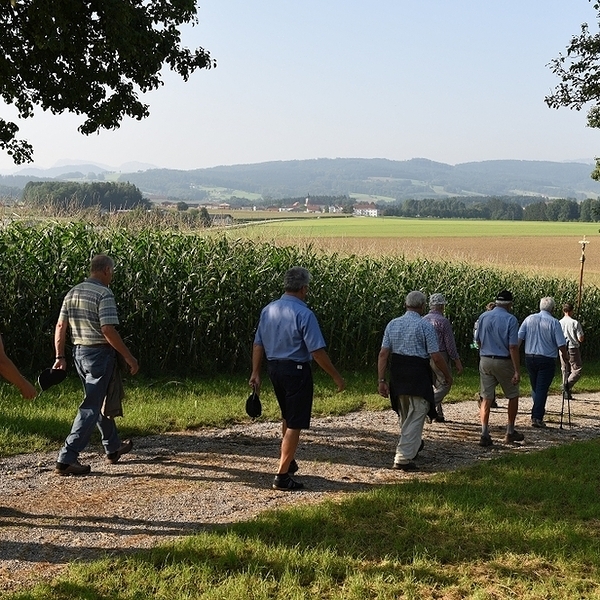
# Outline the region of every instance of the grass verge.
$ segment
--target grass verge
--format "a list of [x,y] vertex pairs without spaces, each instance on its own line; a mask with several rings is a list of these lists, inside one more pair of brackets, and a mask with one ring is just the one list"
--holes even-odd
[[[246,376],[239,375],[206,379],[162,379],[130,378],[126,382],[125,416],[118,421],[122,437],[139,436],[206,427],[221,427],[250,420],[245,413],[245,400],[250,392]],[[75,376],[70,376],[62,384],[42,393],[33,401],[23,400],[15,389],[7,383],[0,383],[0,457],[23,453],[58,449],[69,432],[77,407],[83,397],[79,381]],[[348,387],[341,395],[335,392],[330,379],[318,368],[315,373],[315,395],[313,411],[314,416],[340,415],[363,409],[380,410],[389,408],[389,401],[376,394],[376,371],[343,373]],[[468,366],[463,374],[455,378],[454,386],[445,401],[454,402],[473,399],[478,396],[479,378],[476,366]],[[577,385],[576,392],[600,390],[600,363],[585,362],[584,376]],[[270,382],[265,378],[261,392],[264,420],[280,420],[280,415]],[[525,370],[522,366],[521,392],[524,397],[531,393]],[[560,394],[560,372],[558,371],[550,390]]]

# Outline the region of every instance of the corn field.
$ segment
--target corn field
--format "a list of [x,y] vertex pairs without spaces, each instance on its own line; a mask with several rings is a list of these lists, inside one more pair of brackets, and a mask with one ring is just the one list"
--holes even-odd
[[[0,284],[0,327],[9,356],[24,370],[37,371],[53,362],[53,330],[65,292],[87,276],[90,257],[106,251],[116,262],[113,284],[121,321],[120,331],[147,375],[172,374],[186,375],[241,372],[250,370],[251,344],[261,308],[282,293],[283,274],[290,266],[304,265],[313,275],[308,302],[317,315],[331,356],[341,369],[374,368],[384,328],[388,321],[404,312],[404,295],[414,289],[445,293],[448,303],[446,314],[452,322],[462,358],[468,358],[473,324],[486,305],[501,289],[510,289],[515,297],[514,311],[519,321],[537,309],[541,296],[553,295],[559,308],[564,301],[576,302],[577,282],[480,269],[458,262],[433,262],[424,258],[412,261],[396,257],[346,256],[243,240],[216,239],[195,234],[152,228],[101,227],[84,223],[32,225],[13,223],[0,228],[0,254],[3,263]],[[600,292],[596,287],[586,289],[579,317],[586,332],[585,353],[595,355],[600,344],[597,328],[600,317]]]

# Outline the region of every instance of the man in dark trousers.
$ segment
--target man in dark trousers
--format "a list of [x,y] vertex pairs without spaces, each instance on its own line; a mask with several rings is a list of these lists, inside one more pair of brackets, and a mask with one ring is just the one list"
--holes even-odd
[[305,303],[309,291],[310,273],[304,268],[296,266],[287,271],[284,278],[284,293],[279,299],[272,302],[262,310],[253,345],[252,360],[252,371],[249,383],[258,393],[261,383],[261,365],[265,354],[268,362],[268,372],[282,415],[282,438],[279,467],[272,485],[274,489],[289,491],[302,489],[304,485],[291,477],[298,469],[295,457],[301,430],[309,428],[313,398],[313,381],[311,363],[313,359],[334,380],[339,392],[345,388],[346,383],[334,366],[325,350],[325,342],[314,314]]
[[56,472],[60,475],[86,475],[91,471],[90,465],[82,465],[77,458],[88,444],[95,427],[100,431],[107,461],[115,464],[122,455],[130,451],[133,445],[131,440],[120,441],[114,419],[103,415],[101,410],[115,366],[117,352],[122,355],[132,374],[136,374],[139,368],[137,361],[123,341],[116,328],[119,323],[114,295],[108,287],[112,280],[114,271],[114,262],[109,256],[101,254],[92,258],[89,278],[72,288],[65,296],[55,330],[55,358],[54,369],[67,369],[65,350],[67,330],[70,330],[73,345],[73,356],[76,368],[84,389],[84,399],[79,408],[70,433],[57,457]]

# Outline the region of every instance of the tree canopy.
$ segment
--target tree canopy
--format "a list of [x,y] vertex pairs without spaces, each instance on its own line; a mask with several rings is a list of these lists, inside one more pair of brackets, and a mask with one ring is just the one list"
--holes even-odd
[[[574,35],[566,49],[566,54],[561,54],[549,63],[550,70],[559,77],[560,82],[550,95],[546,96],[545,101],[550,108],[568,107],[579,111],[588,103],[593,103],[587,114],[587,123],[589,127],[600,128],[600,32],[591,33],[587,23],[582,23],[580,35]],[[595,171],[591,174],[593,179],[600,180],[600,162],[597,158]],[[600,2],[593,0],[593,7],[597,14],[598,21],[600,26]]]
[[[0,0],[0,95],[5,103],[15,105],[20,119],[33,117],[35,105],[56,114],[68,112],[86,116],[78,131],[87,135],[102,129],[117,129],[125,115],[141,120],[149,115],[148,106],[140,100],[138,95],[162,86],[161,69],[166,64],[186,81],[195,70],[214,67],[216,63],[203,48],[191,50],[181,45],[180,25],[197,23],[195,0],[43,0]],[[0,118],[0,149],[7,152],[16,164],[33,161],[33,147],[27,140],[17,139],[19,129],[16,123]]]

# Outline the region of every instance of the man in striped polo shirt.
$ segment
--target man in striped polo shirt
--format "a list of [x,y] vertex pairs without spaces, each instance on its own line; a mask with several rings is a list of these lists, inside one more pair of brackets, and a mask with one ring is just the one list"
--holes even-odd
[[95,426],[100,430],[107,461],[115,464],[122,455],[130,451],[133,445],[131,440],[120,441],[114,419],[103,415],[101,410],[115,366],[117,352],[121,354],[129,367],[131,374],[136,374],[139,368],[137,360],[126,346],[116,328],[119,322],[114,295],[108,287],[113,278],[114,262],[109,256],[101,254],[92,258],[89,278],[72,288],[65,296],[55,330],[55,346],[56,356],[53,369],[66,369],[65,349],[67,330],[71,332],[74,362],[84,389],[84,399],[77,412],[71,431],[57,457],[56,472],[61,475],[84,475],[90,473],[91,467],[80,463],[78,457],[88,444]]

